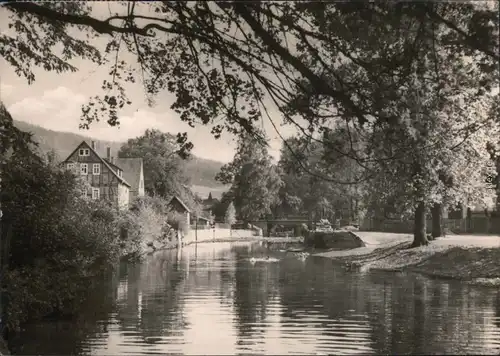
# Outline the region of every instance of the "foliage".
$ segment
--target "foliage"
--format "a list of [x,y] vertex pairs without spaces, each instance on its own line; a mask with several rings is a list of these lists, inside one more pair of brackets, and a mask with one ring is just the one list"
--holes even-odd
[[185,235],[188,231],[189,226],[187,224],[185,215],[175,211],[170,211],[167,215],[167,221],[170,226],[176,231],[182,231]]
[[216,220],[220,222],[223,222],[225,218],[225,214],[227,210],[229,205],[233,200],[233,194],[230,189],[229,191],[223,193],[220,200],[216,200],[212,206],[211,210]]
[[16,328],[20,323],[30,318],[38,318],[53,313],[71,314],[75,312],[96,279],[112,267],[119,254],[117,211],[107,203],[83,199],[78,182],[71,173],[46,164],[40,157],[15,151],[11,157],[2,165],[2,185],[1,198],[4,215],[2,219],[2,251],[7,252],[3,273],[2,289],[7,300],[7,320],[10,326]]
[[[366,168],[353,180],[357,183],[377,176],[375,187],[385,185],[397,196],[404,197],[410,210],[440,201],[461,199],[471,189],[478,192],[483,170],[465,163],[470,158],[483,159],[483,139],[468,143],[478,130],[497,130],[476,116],[492,88],[498,87],[498,4],[415,2],[314,3],[310,2],[174,2],[132,3],[120,7],[118,13],[105,20],[93,18],[88,4],[40,4],[12,2],[2,7],[13,14],[8,20],[19,36],[2,35],[0,41],[6,44],[0,53],[14,68],[30,82],[35,79],[30,64],[40,65],[48,70],[65,71],[76,70],[66,62],[73,56],[89,58],[97,63],[110,66],[110,77],[103,82],[104,96],[94,98],[83,109],[83,127],[107,112],[110,125],[118,124],[118,111],[129,102],[125,90],[125,83],[141,79],[148,94],[154,95],[165,89],[176,94],[176,100],[171,106],[186,123],[210,125],[216,138],[225,130],[243,136],[263,138],[255,126],[261,118],[265,94],[304,138],[328,129],[339,119],[348,121],[366,136],[367,145],[353,157]],[[87,29],[94,35],[111,34],[105,53],[116,59],[111,61],[86,40],[73,37],[69,29],[72,25]],[[257,209],[242,213],[242,206],[251,207],[236,190],[235,206],[241,215],[268,213],[273,202],[265,202]],[[119,52],[123,48],[138,57],[138,68],[120,59]],[[186,135],[178,135],[177,141],[182,147],[190,148]],[[469,147],[458,153],[464,157],[453,163],[455,147]],[[263,196],[258,184],[254,192],[244,188],[246,195]],[[325,180],[341,182],[333,170],[332,176]],[[316,172],[315,166],[305,165],[307,173]],[[58,53],[56,46],[65,43],[63,53]]]
[[226,224],[233,225],[236,221],[236,211],[233,202],[231,202],[227,208],[226,212],[225,213],[225,218],[224,220]]
[[143,248],[143,237],[142,226],[138,212],[138,211],[127,210],[129,211],[122,212],[119,217],[118,223],[120,231],[120,242],[121,256],[125,256],[129,258],[137,258],[141,255]]
[[[347,133],[344,127],[339,126],[324,133],[323,138],[312,138],[306,139],[299,137],[293,137],[286,140],[283,145],[279,165],[281,169],[284,184],[280,190],[281,205],[279,209],[282,214],[287,215],[305,214],[311,217],[320,215],[327,218],[353,218],[358,216],[360,211],[362,198],[361,194],[363,187],[361,183],[349,185],[339,183],[322,178],[332,176],[332,171],[336,177],[344,181],[354,181],[354,177],[364,169],[359,166],[355,160],[347,156],[348,151],[357,147],[350,147],[360,143],[355,138],[355,133]],[[308,166],[315,166],[315,174],[310,174],[301,162],[306,162]]]
[[141,197],[137,197],[132,203],[130,207],[130,211],[136,212],[142,208],[146,206],[151,208],[155,211],[161,214],[167,214],[169,210],[169,202],[160,196],[156,195],[150,196],[152,195],[146,195]]
[[[339,115],[365,123],[369,115],[381,123],[393,116],[381,110],[385,104],[366,94],[377,87],[382,95],[398,95],[393,89],[385,87],[387,80],[377,83],[377,78],[406,77],[414,60],[421,53],[436,53],[445,48],[453,49],[458,55],[444,62],[467,56],[474,58],[485,75],[477,77],[489,86],[487,76],[496,68],[498,59],[498,38],[497,3],[490,8],[472,3],[398,2],[332,3],[284,2],[173,2],[130,3],[117,5],[115,14],[106,19],[93,18],[91,3],[41,3],[11,2],[2,7],[10,13],[8,25],[17,32],[15,36],[3,33],[0,40],[4,45],[0,53],[17,72],[31,83],[35,78],[32,65],[59,72],[77,70],[68,62],[73,58],[85,58],[109,67],[110,77],[103,80],[104,95],[95,97],[83,109],[84,126],[100,117],[101,113],[107,114],[109,124],[117,125],[119,110],[130,102],[125,89],[126,83],[143,81],[148,95],[152,96],[166,89],[175,94],[177,99],[171,106],[190,125],[200,124],[210,125],[216,138],[224,130],[239,134],[245,132],[255,133],[255,125],[260,118],[259,107],[265,92],[284,114],[289,109],[302,114],[312,126],[321,126],[321,120]],[[104,52],[93,45],[92,39],[110,35]],[[126,63],[119,54],[128,52],[137,57],[137,63]],[[357,75],[367,73],[372,83],[357,80]],[[188,139],[181,134],[178,141],[184,145]],[[333,64],[348,63],[338,69]],[[71,31],[73,26],[81,31]]]
[[177,225],[169,218],[171,215],[169,202],[163,198],[158,196],[149,196],[137,197],[132,204],[129,212],[123,214],[122,226],[127,232],[127,239],[126,243],[125,254],[132,256],[137,256],[142,253],[144,245],[150,243],[167,244],[174,240],[174,235]]
[[226,184],[231,183],[231,191],[235,208],[240,219],[246,222],[258,219],[271,212],[272,206],[276,204],[278,200],[278,191],[282,183],[279,174],[278,167],[272,164],[271,159],[267,151],[266,146],[254,139],[248,135],[244,135],[239,141],[237,151],[232,162],[223,166],[220,173],[215,178]]
[[[464,23],[482,18],[492,32],[482,32],[481,39],[491,39],[485,46],[498,50],[498,41],[489,36],[499,31],[492,12],[465,6],[432,5],[428,8],[420,8],[417,18],[407,12],[412,7],[415,11],[420,5],[375,5],[379,11],[370,14],[368,6],[361,6],[355,15],[348,6],[304,8],[315,19],[325,38],[335,38],[332,45],[322,47],[321,53],[311,53],[311,44],[306,37],[298,50],[313,72],[330,80],[337,87],[345,88],[342,93],[354,98],[358,108],[364,108],[363,119],[339,107],[332,96],[302,93],[287,105],[289,120],[294,120],[293,115],[307,118],[313,131],[319,127],[323,133],[328,133],[335,118],[345,119],[362,135],[364,143],[353,152],[342,151],[343,155],[354,159],[363,169],[358,181],[369,181],[369,190],[374,205],[395,204],[398,212],[415,214],[415,245],[426,244],[425,231],[425,209],[438,204],[454,204],[464,200],[469,202],[487,199],[494,193],[485,183],[487,176],[493,173],[488,167],[487,143],[495,140],[498,130],[496,122],[486,115],[498,95],[491,90],[498,85],[498,66],[494,64],[498,52],[486,53],[450,44],[456,34],[456,29],[443,22],[439,14],[454,14]],[[344,17],[344,24],[336,23],[333,17]],[[370,17],[370,21],[359,22],[359,16],[363,16]],[[361,34],[353,38],[352,33]]]
[[1,163],[3,164],[4,160],[8,158],[12,152],[20,152],[29,153],[34,148],[34,142],[30,134],[20,130],[14,125],[14,121],[4,105],[3,102],[0,102],[0,153]]
[[398,125],[373,127],[369,146],[372,156],[378,162],[374,169],[374,179],[371,183],[371,192],[375,193],[375,202],[390,201],[398,207],[401,214],[411,214],[419,203],[428,208],[436,204],[454,206],[464,202],[471,206],[493,200],[496,193],[492,186],[486,182],[488,178],[495,175],[496,171],[488,151],[488,143],[497,141],[499,127],[497,121],[487,113],[496,99],[487,94],[478,95],[475,91],[478,82],[471,77],[467,77],[468,71],[474,73],[474,69],[463,65],[452,66],[453,62],[445,64],[439,75],[448,79],[446,86],[440,89],[415,74],[408,83],[406,88],[401,88],[398,104],[402,113]]
[[188,183],[183,171],[179,148],[173,136],[155,129],[147,129],[143,135],[133,139],[129,139],[120,149],[118,156],[122,158],[133,157],[143,157],[143,163],[145,186],[145,190],[152,195],[157,194],[164,197],[174,194],[180,190],[180,185]]

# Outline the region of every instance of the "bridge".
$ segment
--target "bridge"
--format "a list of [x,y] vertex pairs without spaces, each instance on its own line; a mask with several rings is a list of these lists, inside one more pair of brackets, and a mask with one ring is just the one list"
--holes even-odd
[[292,231],[296,226],[304,224],[309,224],[310,220],[303,218],[295,218],[291,219],[279,219],[261,220],[257,220],[250,223],[262,229],[263,235],[266,236],[268,235],[268,226],[275,226],[280,225],[286,228],[290,228]]

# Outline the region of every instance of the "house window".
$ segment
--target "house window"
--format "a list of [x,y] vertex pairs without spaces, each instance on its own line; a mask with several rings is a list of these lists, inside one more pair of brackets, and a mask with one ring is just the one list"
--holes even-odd
[[79,151],[79,155],[82,156],[89,156],[90,154],[90,150],[88,149],[80,149]]
[[81,175],[87,175],[88,173],[88,164],[86,163],[81,163],[80,166],[80,171]]
[[96,200],[99,199],[100,195],[100,191],[99,188],[92,188],[92,199]]
[[74,169],[75,165],[74,163],[67,163],[67,169],[72,170]]
[[93,166],[93,175],[100,175],[100,170],[101,166],[100,163],[94,163]]

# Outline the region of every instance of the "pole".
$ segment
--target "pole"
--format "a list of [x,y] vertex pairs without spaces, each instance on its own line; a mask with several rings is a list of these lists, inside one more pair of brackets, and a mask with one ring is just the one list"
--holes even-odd
[[198,222],[198,216],[194,217],[196,218],[195,225],[195,242],[197,245],[197,232],[198,228],[197,230]]

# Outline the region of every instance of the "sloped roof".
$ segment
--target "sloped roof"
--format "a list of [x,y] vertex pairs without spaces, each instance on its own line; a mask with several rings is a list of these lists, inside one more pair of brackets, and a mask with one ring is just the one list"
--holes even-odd
[[116,158],[115,163],[116,166],[123,170],[123,175],[126,180],[131,184],[132,190],[137,191],[139,190],[140,177],[141,169],[143,162],[142,158]]
[[90,151],[94,153],[101,161],[113,174],[118,180],[120,182],[128,186],[128,187],[132,187],[131,186],[123,177],[118,176],[117,172],[111,167],[109,163],[100,156],[86,141],[82,141],[70,154],[63,162],[65,162],[83,145],[90,149]]
[[112,162],[106,158],[103,158],[103,160],[107,162],[109,166],[110,166],[115,170],[119,170],[117,169],[123,170],[123,169]]
[[168,200],[169,202],[169,203],[173,201],[171,200],[177,200],[182,206],[186,211],[190,213],[191,211],[191,209],[178,197],[174,195],[173,197]]

